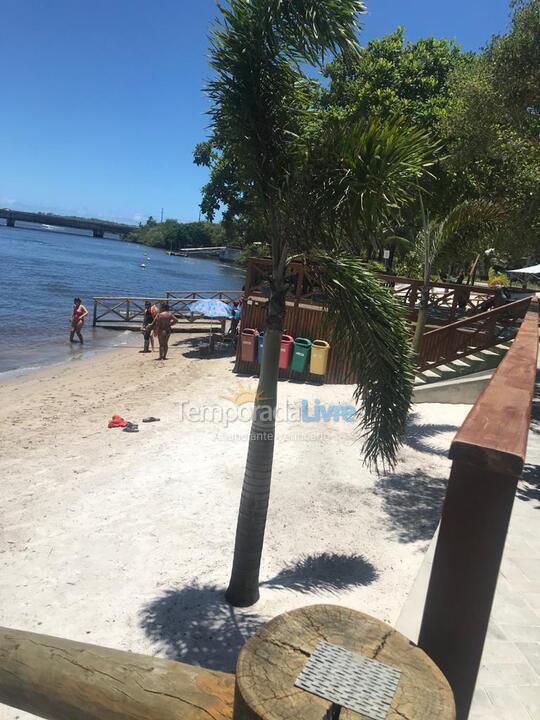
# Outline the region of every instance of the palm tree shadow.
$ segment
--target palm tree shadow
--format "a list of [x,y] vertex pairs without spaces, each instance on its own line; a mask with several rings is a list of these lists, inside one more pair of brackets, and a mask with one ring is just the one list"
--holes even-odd
[[447,479],[429,476],[419,468],[414,472],[389,474],[378,481],[375,492],[382,496],[384,509],[388,516],[391,528],[397,535],[400,542],[408,543],[422,540],[427,541],[431,539],[439,522],[447,485]]
[[294,564],[284,568],[276,576],[262,583],[263,587],[282,589],[287,589],[299,592],[326,593],[337,593],[352,586],[368,585],[378,578],[378,573],[372,564],[361,556],[330,553],[324,553],[317,556],[305,556]]
[[157,644],[166,657],[215,670],[234,672],[239,651],[247,639],[258,630],[263,621],[256,613],[234,609],[225,601],[223,589],[213,585],[201,585],[196,584],[178,589],[174,588],[167,589],[161,596],[144,606],[140,613],[140,623],[147,636]]
[[429,440],[437,437],[440,433],[457,432],[459,426],[447,424],[420,423],[417,413],[411,413],[408,419],[406,439],[405,444],[417,451],[430,454],[443,456],[448,454],[448,448],[438,448],[430,444]]
[[526,502],[535,501],[538,503],[535,507],[536,509],[540,509],[540,465],[525,464],[520,481],[518,485],[517,493],[517,497],[521,500]]
[[[158,646],[158,650],[168,658],[227,672],[234,672],[239,652],[247,639],[257,631],[266,620],[255,611],[232,608],[224,599],[224,589],[214,585],[202,585],[195,583],[186,587],[168,589],[159,597],[146,604],[140,611],[140,624],[147,636]],[[307,556],[280,571],[276,576],[263,583],[266,588],[291,590],[304,593],[337,592],[344,589],[373,582],[378,577],[375,568],[362,557],[325,553],[318,556]]]

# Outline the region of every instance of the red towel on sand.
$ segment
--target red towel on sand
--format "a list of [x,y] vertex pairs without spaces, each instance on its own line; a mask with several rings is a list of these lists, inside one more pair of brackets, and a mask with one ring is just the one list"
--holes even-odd
[[111,420],[108,423],[108,428],[126,427],[129,423],[119,415],[113,415]]

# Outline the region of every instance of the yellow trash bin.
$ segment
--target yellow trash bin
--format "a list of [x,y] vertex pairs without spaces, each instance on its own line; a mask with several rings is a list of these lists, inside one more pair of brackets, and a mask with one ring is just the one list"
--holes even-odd
[[310,364],[310,374],[325,375],[327,366],[330,347],[328,342],[321,340],[314,340],[312,344]]

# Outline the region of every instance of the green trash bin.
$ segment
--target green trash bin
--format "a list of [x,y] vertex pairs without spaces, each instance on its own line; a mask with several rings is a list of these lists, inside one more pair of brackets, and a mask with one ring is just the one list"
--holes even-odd
[[294,341],[293,353],[292,358],[291,368],[293,371],[302,373],[305,372],[309,361],[312,343],[311,339],[303,338],[296,338]]

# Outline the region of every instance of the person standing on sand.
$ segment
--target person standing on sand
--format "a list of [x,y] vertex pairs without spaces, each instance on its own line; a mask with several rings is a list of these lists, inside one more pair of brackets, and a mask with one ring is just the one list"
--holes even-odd
[[168,344],[172,326],[178,322],[176,318],[169,308],[169,304],[167,302],[163,302],[160,307],[160,311],[154,320],[151,328],[156,329],[159,345],[159,360],[167,360]]
[[83,344],[82,330],[84,323],[84,319],[88,314],[86,307],[81,303],[81,299],[77,297],[74,300],[74,305],[72,315],[71,323],[70,342],[74,342],[74,336],[76,333],[80,343]]
[[146,353],[150,352],[149,345],[152,344],[152,350],[154,349],[153,336],[153,331],[151,328],[153,324],[155,315],[152,312],[151,302],[145,302],[145,306],[142,330],[144,339],[144,349],[140,352]]
[[[158,308],[155,303],[153,303],[150,308],[151,314],[154,321],[158,313]],[[157,333],[155,329],[151,332],[150,340],[150,344],[152,352],[154,351],[154,338],[158,337],[157,336]]]

